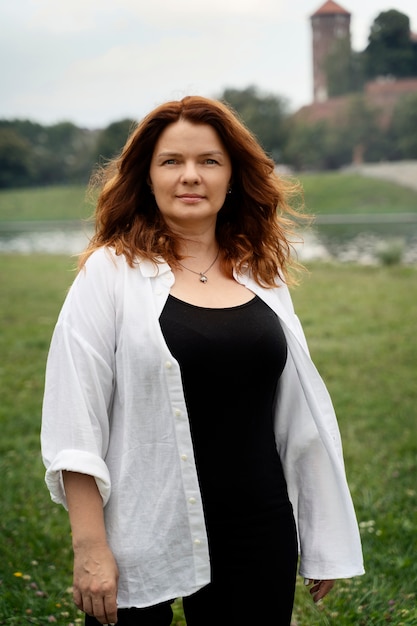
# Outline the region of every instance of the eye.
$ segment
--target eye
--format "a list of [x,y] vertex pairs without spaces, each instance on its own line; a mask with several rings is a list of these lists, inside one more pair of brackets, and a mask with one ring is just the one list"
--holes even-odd
[[218,161],[212,158],[206,158],[204,162],[208,165],[214,165],[218,164]]
[[162,165],[175,165],[177,162],[177,160],[173,158],[171,158],[164,160],[162,163]]

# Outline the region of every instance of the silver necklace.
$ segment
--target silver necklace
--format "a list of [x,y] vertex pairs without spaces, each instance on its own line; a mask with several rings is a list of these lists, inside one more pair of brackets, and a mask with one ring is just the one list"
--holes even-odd
[[208,268],[204,271],[202,272],[198,272],[186,267],[180,262],[178,261],[179,264],[182,268],[199,276],[200,278],[199,277],[200,282],[204,284],[208,282],[207,274],[208,272],[213,266],[217,260],[219,255],[220,249],[220,247],[218,250],[215,258]]

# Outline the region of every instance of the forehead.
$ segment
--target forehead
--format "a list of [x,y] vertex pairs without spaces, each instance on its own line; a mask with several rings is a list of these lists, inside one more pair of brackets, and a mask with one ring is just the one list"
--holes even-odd
[[174,150],[189,149],[193,148],[197,151],[202,149],[207,150],[218,150],[228,153],[220,137],[215,129],[210,124],[196,124],[183,120],[169,124],[162,132],[157,141],[155,148],[155,152]]

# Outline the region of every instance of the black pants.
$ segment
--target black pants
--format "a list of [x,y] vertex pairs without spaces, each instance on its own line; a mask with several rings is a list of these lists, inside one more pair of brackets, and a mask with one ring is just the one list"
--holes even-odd
[[[216,593],[211,584],[192,595],[183,598],[183,605],[187,626],[290,626],[294,592],[290,580],[288,580],[288,587],[284,606],[281,602],[282,587],[272,604],[270,596],[265,603],[265,597],[246,589],[228,591],[223,594]],[[141,609],[135,608],[118,610],[118,626],[171,626],[173,615],[171,603],[163,603],[156,606]],[[86,615],[85,626],[98,626],[99,622],[94,618]]]
[[[294,598],[295,578],[295,571],[291,573],[287,571],[287,578],[285,582],[281,581],[279,588],[271,588],[253,589],[253,581],[247,587],[244,583],[240,588],[233,584],[219,590],[214,584],[210,584],[190,596],[183,598],[183,605],[187,626],[290,626]],[[171,626],[173,615],[171,603],[167,602],[155,606],[144,608],[119,609],[117,626]],[[99,622],[92,617],[86,616],[85,626],[99,626]]]
[[[118,609],[118,626],[170,626],[173,616],[173,614],[170,601],[150,607],[144,608]],[[95,618],[86,615],[85,620],[85,626],[96,626],[100,624]]]
[[[295,524],[291,508],[287,507],[280,515],[272,532],[258,532],[248,539],[249,533],[245,532],[244,537],[232,532],[213,541],[212,560],[212,583],[192,595],[183,598],[183,607],[187,626],[290,626],[294,599],[298,551]],[[118,626],[170,626],[173,618],[171,603],[167,602],[143,609],[119,609],[118,614]],[[93,618],[86,616],[85,626],[96,626],[100,623]]]

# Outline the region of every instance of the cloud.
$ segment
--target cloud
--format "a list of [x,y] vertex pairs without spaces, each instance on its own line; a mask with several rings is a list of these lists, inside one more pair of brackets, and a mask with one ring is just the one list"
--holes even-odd
[[39,0],[34,1],[30,1],[31,8],[27,22],[27,26],[31,30],[51,31],[55,33],[60,32],[79,32],[91,30],[95,28],[104,20],[112,19],[111,17],[119,14],[120,10],[116,3],[111,0]]
[[282,16],[284,3],[277,0],[223,0],[212,0],[208,3],[200,0],[153,0],[149,2],[141,2],[137,0],[72,0],[29,0],[29,12],[30,18],[28,24],[31,29],[40,29],[58,32],[75,32],[92,30],[105,21],[114,20],[122,22],[130,18],[160,26],[184,26],[198,18],[202,20],[226,19],[230,17],[251,16],[257,19],[267,16]]
[[[95,0],[72,0],[71,4],[40,0],[38,5],[26,14],[30,26],[18,51],[18,42],[11,34],[8,43],[3,40],[4,58],[8,50],[14,49],[14,63],[5,65],[7,81],[2,84],[9,97],[0,105],[5,116],[29,117],[47,123],[68,119],[93,127],[100,127],[123,117],[139,118],[161,101],[179,98],[189,93],[211,96],[219,95],[225,87],[244,88],[251,84],[283,96],[294,86],[294,73],[290,61],[307,55],[299,36],[292,37],[286,23],[247,14],[212,16],[176,14],[176,25],[167,18],[165,25],[144,23],[139,15],[137,0],[119,0],[117,17],[111,12],[115,3],[102,0],[99,5]],[[306,80],[298,71],[296,79],[296,89],[307,91]],[[169,3],[170,12],[179,5],[155,0],[156,4],[150,3],[153,12]],[[180,8],[197,4],[200,10],[205,5],[182,0],[178,0]],[[255,6],[252,0],[248,0],[240,7],[249,11]],[[130,6],[138,13],[138,18],[127,19]],[[293,32],[305,27],[304,19],[294,25]],[[95,26],[91,31],[82,29],[93,22]],[[220,0],[215,1],[215,9],[220,12]],[[54,26],[58,23],[61,28],[74,29],[65,32]],[[234,1],[230,6],[237,11],[239,5]],[[76,30],[83,11],[83,24]],[[305,101],[306,95],[300,95],[298,101]],[[263,4],[265,11],[270,5],[269,1]],[[95,12],[100,7],[100,18]]]
[[[248,39],[253,45],[258,35],[249,28],[248,38],[241,39],[232,33],[226,40],[221,31],[217,32],[218,40],[213,47],[212,35],[202,32],[184,32],[149,41],[113,46],[102,54],[70,63],[55,79],[50,89],[40,90],[33,101],[35,108],[49,107],[54,102],[61,107],[64,101],[73,115],[81,105],[90,120],[103,117],[103,111],[109,109],[121,111],[127,116],[140,117],[156,104],[167,99],[177,99],[188,93],[199,93],[212,96],[219,89],[218,84],[235,85],[235,79],[239,78],[245,85],[246,63],[241,61],[248,56]],[[259,65],[259,60],[255,54],[250,58],[255,67]],[[234,44],[231,51],[230,42]]]
[[174,3],[164,0],[154,0],[144,7],[134,0],[121,0],[122,5],[138,15],[153,16],[159,16],[161,19],[163,15],[167,13],[171,16],[176,15],[182,19],[188,15],[207,17],[216,16],[221,17],[247,15],[260,16],[271,15],[278,15],[284,2],[277,0],[210,0],[210,2],[205,2],[201,0],[178,0]]
[[[3,2],[0,11],[0,60],[2,80],[2,97],[0,101],[0,117],[26,117],[48,123],[67,119],[93,127],[100,127],[123,117],[140,117],[161,101],[193,93],[210,96],[219,95],[227,86],[239,89],[252,85],[286,98],[296,107],[310,103],[312,74],[310,16],[323,3],[319,0],[212,0],[85,0],[12,0]],[[352,40],[356,51],[364,48],[371,23],[379,13],[394,5],[381,5],[381,0],[339,0],[352,15]],[[394,7],[410,16],[413,29],[417,30],[416,0],[395,0]]]

